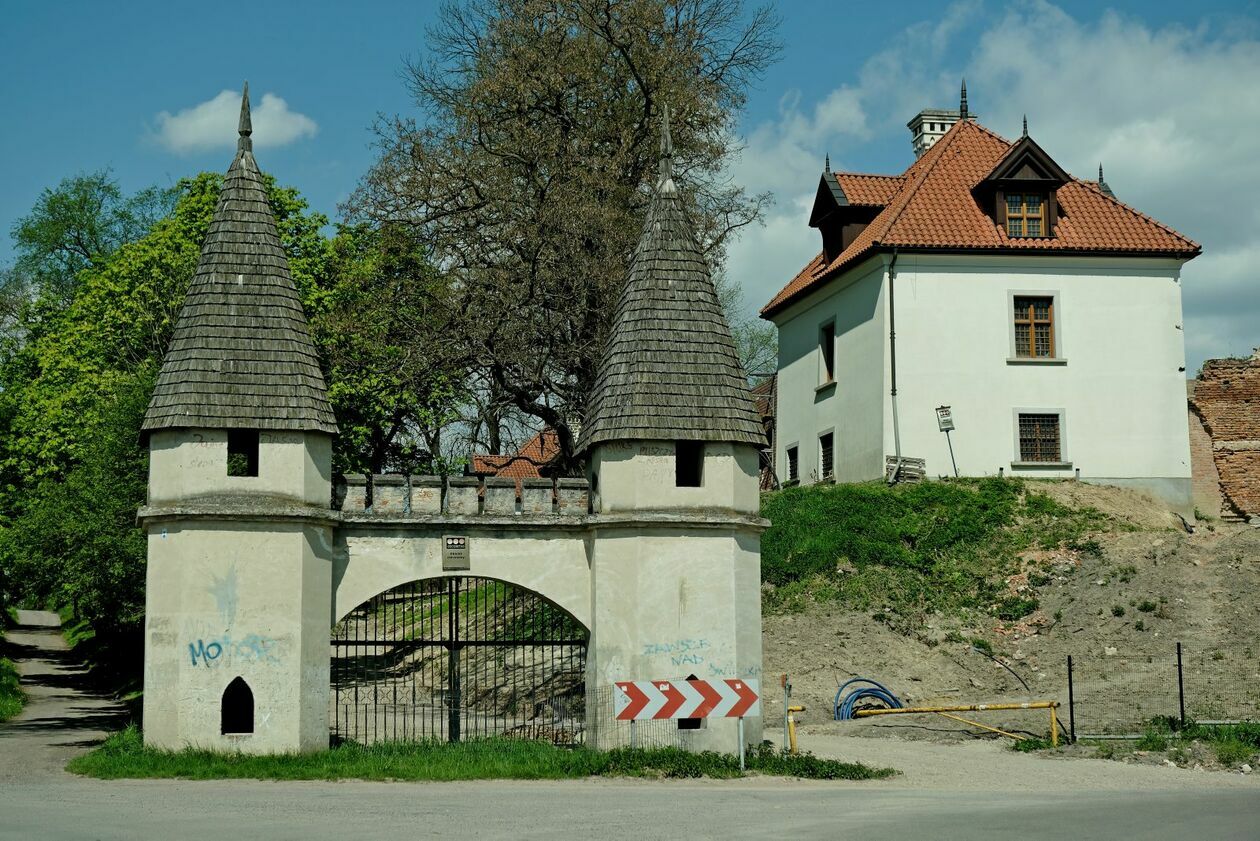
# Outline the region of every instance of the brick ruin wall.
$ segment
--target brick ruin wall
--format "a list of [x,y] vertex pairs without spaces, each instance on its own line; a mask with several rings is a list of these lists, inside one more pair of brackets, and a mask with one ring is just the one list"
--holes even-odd
[[[1260,353],[1248,359],[1216,359],[1205,362],[1193,386],[1188,405],[1210,438],[1213,461],[1225,510],[1236,515],[1251,517],[1260,516]],[[1191,423],[1192,452],[1197,452],[1194,433],[1196,424]],[[1199,479],[1200,469],[1194,468],[1195,480]]]

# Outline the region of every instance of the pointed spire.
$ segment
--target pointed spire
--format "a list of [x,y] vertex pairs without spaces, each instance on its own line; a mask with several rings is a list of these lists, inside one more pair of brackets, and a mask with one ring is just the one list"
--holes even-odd
[[250,107],[248,80],[244,84],[238,129],[239,136],[238,143],[238,151],[252,151],[252,125]]
[[243,92],[237,153],[225,175],[219,199],[203,243],[197,267],[175,326],[142,427],[143,432],[173,428],[266,429],[336,434],[338,430],[310,332],[268,199],[266,182],[251,151],[251,123],[247,86]]
[[965,78],[962,79],[960,102],[960,115],[959,120],[964,121],[968,120],[968,110],[967,89],[966,87]]
[[831,174],[831,168],[829,156],[829,153],[826,153],[825,160],[824,173]]
[[1028,137],[1028,123],[1026,113],[1023,117],[1022,137]]
[[667,182],[672,189],[672,175],[673,147],[670,129],[668,104],[662,104],[662,129],[660,149],[659,180],[663,190]]
[[672,147],[668,127],[668,112],[663,109],[661,179],[657,184],[619,301],[580,431],[578,449],[583,452],[603,442],[644,440],[729,442],[764,447],[765,434],[751,399],[733,339],[714,286],[708,264],[671,174]]
[[1103,193],[1114,198],[1114,193],[1104,178],[1102,163],[1100,161],[1098,171],[1098,186]]

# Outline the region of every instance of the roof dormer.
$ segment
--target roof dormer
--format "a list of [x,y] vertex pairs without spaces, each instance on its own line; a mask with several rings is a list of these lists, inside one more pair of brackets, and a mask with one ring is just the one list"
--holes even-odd
[[1054,236],[1059,212],[1056,191],[1072,179],[1027,133],[1027,122],[1025,118],[1023,135],[998,162],[991,172],[973,190],[981,207],[990,213],[1009,238],[1045,238]]

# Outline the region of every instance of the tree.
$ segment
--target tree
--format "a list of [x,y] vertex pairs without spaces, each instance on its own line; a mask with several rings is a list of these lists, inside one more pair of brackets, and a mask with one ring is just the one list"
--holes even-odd
[[441,443],[441,429],[453,418],[465,381],[455,349],[444,338],[450,314],[449,278],[434,268],[414,230],[404,226],[343,225],[332,242],[327,284],[306,296],[313,337],[326,362],[330,397],[340,428],[337,450],[339,468],[346,471],[445,472]]
[[474,0],[443,6],[439,24],[428,35],[433,61],[409,63],[405,76],[425,120],[397,118],[377,125],[380,156],[347,207],[361,219],[415,225],[432,247],[436,262],[454,276],[458,302],[451,325],[468,365],[485,385],[485,407],[508,405],[556,429],[565,453],[573,452],[572,421],[584,411],[615,305],[641,228],[656,167],[662,107],[667,102],[673,115],[676,178],[687,194],[699,234],[714,264],[720,265],[726,240],[734,231],[759,219],[768,198],[748,195],[723,174],[737,147],[732,123],[749,86],[775,58],[777,18],[765,7],[746,15],[741,3],[728,0]]
[[18,256],[15,268],[28,278],[34,292],[66,304],[74,296],[77,275],[86,268],[101,268],[108,257],[122,245],[144,236],[157,221],[169,215],[179,194],[179,187],[165,188],[153,187],[126,197],[108,170],[66,178],[55,188],[44,190],[29,214],[19,219],[11,231]]

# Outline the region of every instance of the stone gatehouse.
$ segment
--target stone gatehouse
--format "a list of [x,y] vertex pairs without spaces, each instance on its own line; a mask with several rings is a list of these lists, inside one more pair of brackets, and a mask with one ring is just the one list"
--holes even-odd
[[[615,680],[696,676],[757,677],[761,671],[760,542],[758,455],[764,439],[721,308],[672,176],[672,147],[665,121],[659,179],[578,441],[587,465],[585,477],[516,483],[460,477],[333,477],[331,465],[336,422],[252,149],[248,94],[245,90],[238,145],[144,423],[151,454],[148,504],[139,512],[148,540],[144,717],[146,744],[168,748],[188,746],[261,752],[322,750],[330,742],[331,630],[353,614],[377,637],[390,622],[363,609],[402,586],[432,599],[442,597],[414,584],[464,578],[501,583],[537,597],[533,613],[559,613],[569,628],[581,627],[586,741],[606,745],[620,738],[594,699]],[[378,671],[407,664],[392,652],[429,643],[451,652],[444,679],[459,671],[457,641],[408,639],[360,640],[360,649]],[[736,723],[715,719],[679,737],[687,747],[733,749]],[[468,610],[468,589],[432,611]],[[414,702],[414,698],[387,698],[394,722]],[[759,720],[750,720],[745,737],[754,744],[762,738]],[[504,636],[502,626],[469,645]],[[374,684],[374,704],[387,704]]]

